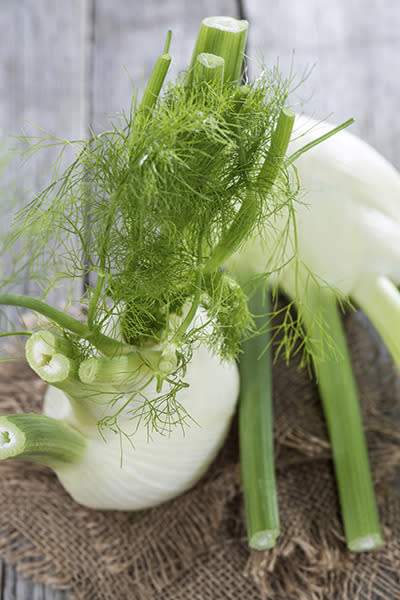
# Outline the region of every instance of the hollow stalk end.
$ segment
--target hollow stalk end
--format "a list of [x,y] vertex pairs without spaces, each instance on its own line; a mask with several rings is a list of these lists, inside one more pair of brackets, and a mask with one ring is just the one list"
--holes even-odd
[[5,417],[0,417],[0,461],[18,456],[24,451],[26,439],[24,432]]
[[231,17],[216,16],[204,19],[201,24],[193,53],[188,75],[188,80],[189,86],[192,82],[193,76],[193,69],[197,56],[202,53],[211,53],[221,57],[225,60],[224,82],[234,82],[238,83],[241,75],[248,28],[248,22],[244,20],[238,20]]
[[56,470],[60,466],[77,462],[82,459],[87,446],[87,441],[82,435],[55,419],[43,415],[29,414],[12,414],[0,417],[0,460],[11,458],[21,458],[46,465]]
[[194,67],[194,79],[196,83],[207,83],[215,87],[217,91],[221,92],[224,78],[224,70],[225,62],[223,58],[209,53],[202,53],[197,56]]
[[260,551],[268,550],[274,548],[276,545],[277,537],[278,539],[280,532],[278,528],[274,530],[270,530],[258,531],[248,538],[248,543],[249,547],[255,550]]
[[45,330],[36,332],[31,336],[26,343],[25,350],[26,358],[31,368],[47,383],[62,383],[73,377],[77,369],[75,361],[70,358],[72,354],[72,347],[70,343],[62,337],[51,332]]

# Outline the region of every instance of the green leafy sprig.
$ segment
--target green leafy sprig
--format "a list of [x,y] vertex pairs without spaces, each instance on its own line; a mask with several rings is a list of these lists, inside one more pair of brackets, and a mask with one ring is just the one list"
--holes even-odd
[[[46,266],[40,285],[49,290],[63,279],[82,277],[89,271],[102,279],[102,292],[96,304],[93,321],[99,328],[111,314],[123,320],[124,338],[132,344],[156,337],[166,324],[168,314],[181,311],[186,301],[196,295],[198,285],[207,296],[206,304],[211,314],[218,314],[221,304],[221,288],[202,278],[198,283],[197,273],[202,271],[213,249],[233,222],[243,199],[250,193],[260,202],[256,225],[263,226],[268,218],[285,203],[287,191],[277,186],[265,197],[265,182],[257,178],[260,163],[268,150],[271,134],[287,97],[287,84],[269,72],[255,82],[238,109],[238,98],[228,83],[217,96],[212,89],[194,85],[189,92],[183,82],[172,83],[155,108],[151,118],[144,121],[134,105],[128,119],[121,119],[111,130],[84,141],[73,143],[79,151],[75,162],[19,213],[13,239],[24,239],[25,257],[34,248],[31,264]],[[237,323],[242,320],[236,315],[234,329],[225,325],[220,335],[215,331],[215,339],[238,338]],[[236,304],[244,306],[241,289],[237,286],[230,290],[230,296],[237,299]],[[231,348],[229,356],[236,355],[237,345],[225,341],[222,346]],[[87,259],[87,265],[82,260],[83,254]],[[66,142],[60,141],[62,151]],[[86,225],[89,217],[89,233]]]
[[[276,68],[263,71],[255,81],[239,85],[237,68],[226,69],[228,52],[242,65],[244,22],[240,22],[238,32],[228,32],[212,25],[199,36],[201,54],[193,58],[188,77],[161,88],[170,63],[168,37],[164,53],[158,60],[140,104],[135,93],[129,112],[115,119],[109,130],[85,140],[71,142],[54,138],[29,138],[25,157],[49,145],[60,145],[52,182],[18,214],[8,242],[8,249],[18,240],[22,270],[29,269],[43,292],[43,298],[24,300],[22,296],[0,294],[0,304],[9,303],[35,309],[52,321],[55,330],[68,338],[78,355],[77,364],[99,355],[116,356],[158,347],[162,355],[171,346],[177,358],[175,367],[165,373],[157,364],[149,364],[150,379],[156,378],[160,396],[147,414],[150,423],[162,422],[169,406],[176,405],[176,391],[181,389],[185,370],[196,344],[203,341],[224,360],[237,357],[240,342],[251,323],[245,292],[222,267],[227,259],[258,230],[273,230],[273,217],[286,208],[291,216],[298,191],[297,179],[289,174],[292,168],[284,159],[295,116],[286,108],[291,80],[285,80]],[[87,310],[87,325],[46,305],[46,294],[63,281],[90,278],[83,303]],[[76,149],[76,158],[64,172],[58,171],[62,155],[71,147]],[[104,417],[103,423],[116,427],[118,411]],[[220,55],[207,54],[207,39],[211,30],[213,47]],[[201,323],[193,317],[201,306],[208,316]],[[135,412],[145,409],[147,401],[143,392],[143,402]],[[136,390],[131,392],[131,399],[140,397]]]

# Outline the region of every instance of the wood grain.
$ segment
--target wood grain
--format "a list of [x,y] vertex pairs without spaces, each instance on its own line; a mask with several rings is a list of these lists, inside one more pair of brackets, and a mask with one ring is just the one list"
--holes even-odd
[[284,74],[288,74],[291,62],[299,81],[303,73],[313,68],[308,78],[297,92],[293,102],[294,108],[318,119],[329,118],[338,124],[352,116],[356,121],[350,130],[371,144],[400,169],[400,119],[396,118],[400,96],[400,84],[397,74],[400,49],[400,7],[396,0],[342,0],[334,2],[327,0],[294,0],[262,2],[258,0],[245,0],[245,14],[251,24],[249,55],[262,55],[267,65],[274,65],[278,56],[280,67]]
[[[61,0],[50,1],[46,0],[2,0],[0,9],[0,140],[9,147],[27,147],[10,136],[31,135],[44,135],[44,131],[62,138],[73,139],[87,137],[87,120],[85,99],[86,57],[85,53],[87,18],[87,1],[70,0],[67,5]],[[37,154],[22,169],[20,161],[14,160],[7,172],[7,179],[16,185],[17,205],[26,202],[48,182],[48,170],[57,156],[56,149],[50,148]],[[48,302],[56,305],[64,303],[65,290],[54,290],[49,295]],[[16,291],[33,295],[38,292],[34,283],[27,279]],[[11,216],[4,205],[0,213],[3,231],[7,229]],[[9,310],[8,315],[15,317],[17,311]],[[66,153],[65,163],[71,159],[71,154]]]
[[4,562],[1,565],[1,584],[2,596],[0,596],[2,600],[68,600],[68,594],[62,591],[54,590],[42,584],[35,584],[18,575],[14,567]]

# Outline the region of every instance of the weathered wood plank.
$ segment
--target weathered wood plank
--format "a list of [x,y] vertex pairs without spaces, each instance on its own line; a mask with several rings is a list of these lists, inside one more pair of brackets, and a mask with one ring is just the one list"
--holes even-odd
[[[304,107],[304,112],[319,119],[329,117],[336,122],[341,122],[352,116],[357,120],[350,130],[364,139],[400,168],[400,120],[396,118],[400,95],[400,81],[398,77],[398,58],[400,50],[400,8],[397,0],[353,0],[332,2],[317,0],[274,2],[265,3],[258,0],[245,0],[244,9],[251,26],[249,53],[253,56],[257,50],[264,58],[267,65],[275,64],[277,55],[282,72],[287,73],[293,57],[294,71],[299,75],[314,65],[313,71],[298,93],[299,98],[309,98]],[[299,103],[294,109],[303,109]]]
[[[62,0],[52,2],[32,0],[4,0],[1,4],[0,37],[0,141],[9,146],[23,146],[8,136],[25,134],[42,135],[37,126],[57,136],[70,139],[85,137],[87,124],[84,81],[86,68],[85,57],[87,1],[71,0],[67,7]],[[16,183],[17,192],[22,204],[43,186],[49,177],[45,173],[57,155],[56,150],[50,148],[39,153],[20,171],[20,163],[14,162],[8,173],[8,178]],[[52,291],[48,301],[54,304],[63,303],[65,296],[64,291]],[[18,290],[24,293],[33,294],[38,293],[35,285],[27,280]],[[7,227],[11,217],[6,211],[2,216],[3,227]],[[15,311],[10,311],[10,315],[15,315]]]

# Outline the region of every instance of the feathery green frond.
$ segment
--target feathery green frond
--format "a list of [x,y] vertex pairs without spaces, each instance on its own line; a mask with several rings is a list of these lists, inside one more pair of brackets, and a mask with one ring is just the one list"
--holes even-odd
[[[236,66],[229,64],[229,55],[209,54],[217,50],[207,48],[208,30],[199,59],[193,58],[193,76],[161,87],[170,59],[166,53],[157,62],[140,104],[135,93],[129,112],[116,117],[108,130],[87,140],[65,141],[52,137],[27,139],[26,157],[50,145],[60,147],[50,184],[16,215],[15,224],[6,242],[9,253],[17,241],[20,259],[14,273],[30,273],[43,293],[42,303],[51,289],[69,280],[89,280],[83,304],[87,312],[87,323],[80,329],[67,319],[57,319],[57,313],[49,306],[52,329],[68,338],[80,356],[78,362],[97,357],[99,353],[110,357],[139,348],[173,348],[177,364],[168,374],[155,367],[148,368],[147,383],[156,382],[159,400],[149,407],[144,390],[124,389],[135,416],[142,413],[146,423],[168,429],[171,422],[187,420],[176,403],[176,394],[184,384],[184,374],[194,346],[201,340],[223,359],[231,360],[237,356],[240,342],[251,324],[245,292],[223,268],[225,260],[254,234],[255,229],[273,228],[273,216],[287,206],[291,212],[298,191],[284,159],[289,131],[281,138],[282,123],[294,120],[285,110],[292,81],[284,79],[276,68],[263,71],[255,81],[239,85],[247,25],[241,21],[237,41],[234,32],[218,31],[223,48],[239,41],[235,51]],[[112,400],[101,424],[118,430],[119,402],[114,413]],[[72,148],[76,152],[72,164],[61,173],[61,157]],[[11,295],[12,277],[0,296],[0,306]],[[193,319],[198,309],[205,309],[205,318]]]

